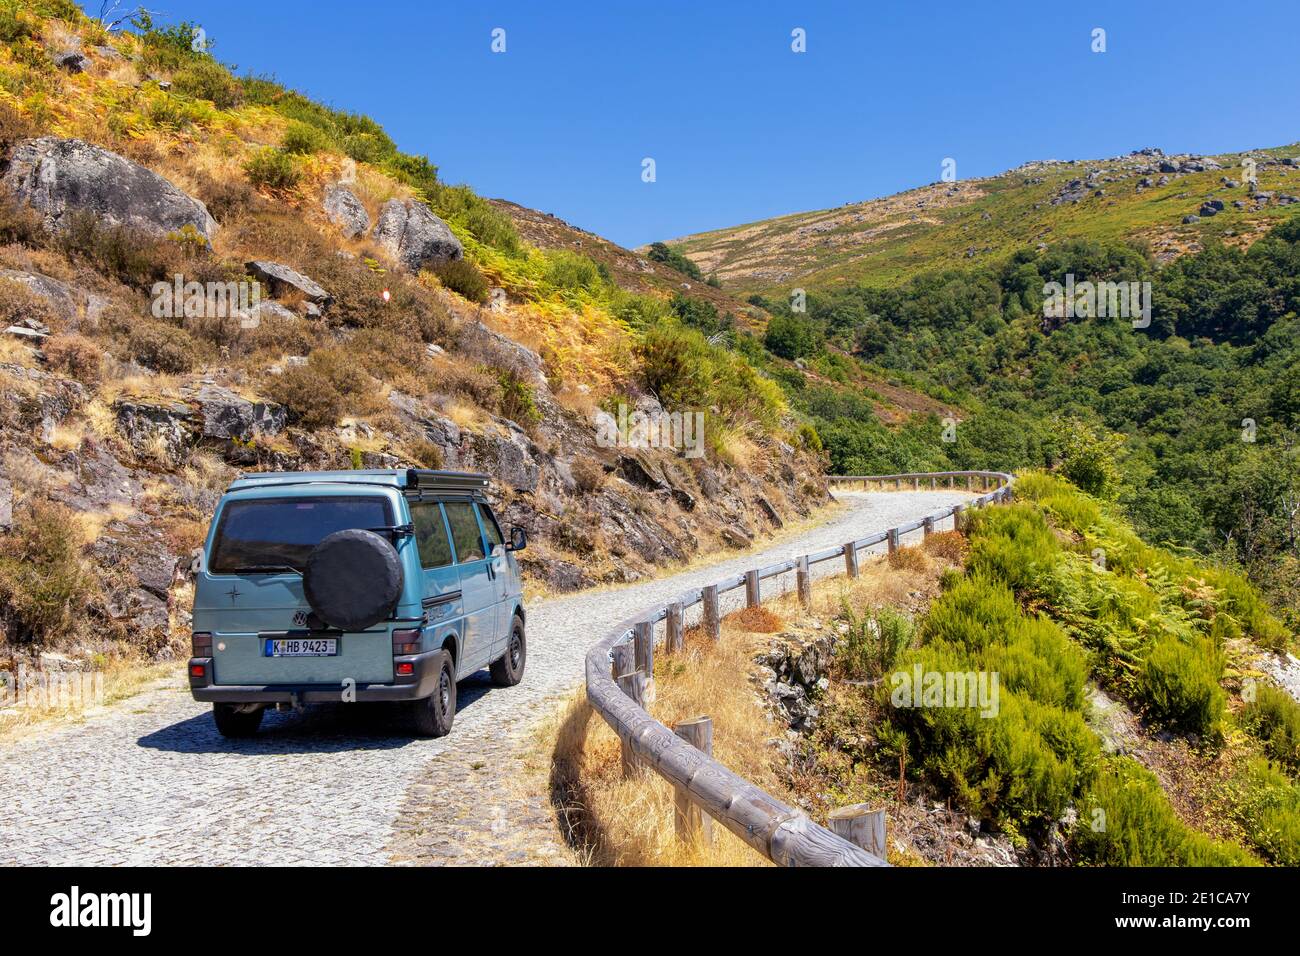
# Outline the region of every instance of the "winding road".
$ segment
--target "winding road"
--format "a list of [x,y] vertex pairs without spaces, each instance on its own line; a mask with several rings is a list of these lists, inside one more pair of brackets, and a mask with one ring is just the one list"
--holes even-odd
[[[386,707],[315,706],[299,713],[269,713],[257,738],[234,742],[217,735],[207,706],[191,700],[182,675],[87,717],[83,723],[50,725],[0,747],[0,865],[74,865],[515,864],[572,862],[542,797],[522,792],[512,784],[525,771],[524,743],[537,722],[582,682],[584,653],[597,638],[635,611],[689,589],[753,568],[857,539],[969,499],[961,490],[836,493],[847,504],[824,523],[766,549],[616,589],[584,592],[540,602],[528,609],[529,658],[524,682],[512,689],[493,689],[485,671],[460,683],[459,713],[451,736],[436,740],[412,738],[398,714]],[[835,573],[841,566],[826,561],[813,572]]]

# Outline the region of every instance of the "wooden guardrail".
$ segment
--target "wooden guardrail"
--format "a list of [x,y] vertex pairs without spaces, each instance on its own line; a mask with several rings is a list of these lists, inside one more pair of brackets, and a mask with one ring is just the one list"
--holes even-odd
[[[701,624],[713,639],[720,637],[720,595],[743,588],[747,607],[762,603],[762,582],[795,572],[800,598],[807,604],[811,599],[811,566],[842,558],[848,575],[857,576],[859,550],[884,542],[894,552],[904,534],[920,529],[928,536],[938,522],[951,517],[959,528],[968,505],[960,504],[843,545],[748,571],[687,592],[625,620],[590,649],[585,660],[587,699],[621,739],[625,769],[648,768],[675,786],[680,804],[691,803],[776,864],[791,866],[885,866],[885,860],[840,837],[733,772],[653,718],[644,708],[645,693],[652,683],[657,624],[664,621],[663,642],[668,651],[680,648],[687,612],[699,607]],[[904,488],[906,483],[912,489],[956,487],[959,480],[971,491],[984,491],[968,504],[971,508],[1009,499],[1013,477],[1004,473],[975,471],[866,476],[828,476],[832,484]]]

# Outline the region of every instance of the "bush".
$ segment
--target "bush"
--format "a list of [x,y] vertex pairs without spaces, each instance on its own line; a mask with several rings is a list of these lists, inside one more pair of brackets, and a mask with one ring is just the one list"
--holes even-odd
[[313,154],[330,148],[331,143],[327,134],[317,127],[302,122],[294,121],[289,124],[283,136],[280,147],[283,152],[293,154]]
[[594,493],[602,488],[606,480],[606,473],[602,464],[597,460],[588,456],[578,455],[571,463],[571,472],[578,490],[586,494]]
[[446,261],[436,266],[433,271],[443,285],[471,302],[482,303],[487,301],[489,294],[489,284],[480,270],[472,263],[464,259]]
[[1072,841],[1080,861],[1100,865],[1131,867],[1172,866],[1250,866],[1259,863],[1250,854],[1234,845],[1214,840],[1189,828],[1178,819],[1155,776],[1127,756],[1115,759],[1098,775],[1079,802],[1079,821],[1072,833]]
[[1055,430],[1063,446],[1060,468],[1061,473],[1083,491],[1103,499],[1112,497],[1118,489],[1120,477],[1118,457],[1123,441],[1122,436],[1094,428],[1079,419],[1066,419],[1055,423]]
[[44,345],[43,351],[50,367],[88,385],[98,384],[102,375],[102,352],[96,344],[81,335],[73,334],[52,336]]
[[179,374],[191,371],[200,363],[200,349],[196,340],[184,329],[158,322],[143,322],[130,332],[128,340],[128,355],[141,365],[166,374]]
[[1137,690],[1152,717],[1163,723],[1204,736],[1216,733],[1225,705],[1225,695],[1219,683],[1223,668],[1223,656],[1208,638],[1202,638],[1189,645],[1174,637],[1160,636],[1148,652],[1138,677]]
[[84,545],[77,540],[75,512],[63,505],[45,500],[33,500],[16,515],[12,531],[0,537],[0,605],[19,641],[41,641],[56,638],[75,631],[77,622],[85,617],[86,607],[97,593],[97,584],[84,555]]
[[499,409],[502,415],[526,428],[533,426],[541,420],[541,414],[535,402],[534,387],[512,368],[498,371],[497,381],[500,387]]
[[1232,813],[1250,841],[1268,859],[1281,866],[1293,867],[1300,866],[1300,788],[1275,766],[1260,758],[1253,758],[1247,764],[1244,771],[1230,782],[1233,801]]
[[689,277],[698,281],[702,281],[702,274],[696,264],[681,252],[661,242],[651,243],[647,256],[651,260],[665,264]]
[[773,355],[790,360],[809,356],[818,351],[822,344],[819,330],[810,322],[793,315],[777,314],[771,318],[764,336],[763,344]]
[[1248,703],[1243,714],[1243,722],[1247,729],[1264,743],[1264,749],[1268,756],[1294,771],[1300,770],[1300,704],[1285,691],[1270,684],[1256,684],[1256,698]]
[[295,422],[307,429],[334,427],[346,412],[362,410],[367,404],[365,400],[371,389],[371,379],[357,367],[356,357],[342,349],[328,348],[312,352],[306,365],[293,367],[268,382],[267,389],[272,399],[286,406]]
[[842,606],[840,617],[848,626],[836,658],[844,677],[851,680],[869,680],[881,677],[895,662],[899,654],[911,645],[915,632],[911,619],[886,606],[865,615],[858,615],[846,601]]
[[263,186],[276,190],[285,190],[294,187],[300,181],[301,173],[294,159],[290,154],[273,147],[263,147],[254,153],[245,164],[244,169],[250,181],[256,186]]
[[201,58],[193,60],[174,72],[172,79],[172,92],[210,101],[219,109],[229,109],[239,105],[242,100],[242,86],[224,67],[210,58]]
[[171,281],[174,274],[185,271],[188,264],[207,255],[204,247],[192,239],[199,234],[176,234],[174,238],[160,238],[123,226],[103,225],[90,211],[80,211],[63,217],[62,226],[55,240],[57,246],[65,255],[85,259],[99,271],[137,289],[148,290],[158,281]]

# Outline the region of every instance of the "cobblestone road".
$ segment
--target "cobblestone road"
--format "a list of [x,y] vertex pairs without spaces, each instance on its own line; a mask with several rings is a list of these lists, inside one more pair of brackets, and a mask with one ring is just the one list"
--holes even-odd
[[960,491],[840,494],[848,504],[828,522],[761,552],[614,590],[587,592],[539,603],[529,610],[529,658],[524,682],[512,689],[492,689],[485,671],[460,683],[459,713],[452,734],[440,740],[413,739],[393,707],[316,706],[299,713],[269,713],[257,738],[231,742],[217,735],[207,706],[192,701],[180,679],[146,691],[73,725],[57,725],[0,746],[0,863],[37,865],[154,864],[503,864],[572,862],[533,776],[544,772],[524,759],[526,735],[552,705],[582,681],[584,651],[604,632],[637,610],[718,578],[870,534],[966,499]]

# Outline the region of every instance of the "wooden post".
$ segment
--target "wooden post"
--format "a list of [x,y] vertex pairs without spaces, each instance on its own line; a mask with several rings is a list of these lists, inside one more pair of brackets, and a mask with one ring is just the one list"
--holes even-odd
[[635,669],[641,673],[644,679],[643,698],[644,702],[653,702],[656,698],[656,688],[654,676],[654,626],[652,622],[643,621],[637,623],[634,628]]
[[889,529],[887,538],[888,546],[888,552],[891,556],[896,553],[899,547],[899,532],[897,527]]
[[885,825],[885,810],[872,810],[868,804],[863,803],[835,809],[828,816],[828,829],[844,839],[885,860],[887,852]]
[[955,476],[949,474],[948,478],[949,482],[949,487],[950,489],[955,487]]
[[966,487],[967,491],[972,490],[973,484],[973,476],[967,473],[966,478]]
[[805,555],[798,558],[796,568],[797,590],[800,603],[803,608],[810,609],[812,605],[812,598],[810,568],[808,557]]
[[926,516],[923,521],[923,536],[926,538],[930,537],[934,532],[934,518]]
[[[616,684],[622,692],[640,706],[644,707],[644,679],[639,672],[634,671],[616,677]],[[622,771],[625,778],[633,776],[637,768],[637,761],[634,755],[630,744],[627,740],[620,738]]]
[[718,590],[717,585],[709,585],[702,588],[703,621],[706,633],[714,641],[720,640],[720,620]]
[[954,529],[959,532],[964,531],[965,509],[963,505],[958,504],[954,506],[953,521],[954,519]]
[[682,650],[684,646],[683,629],[683,605],[679,602],[675,602],[668,605],[668,613],[666,621],[666,648],[669,653],[675,653]]
[[611,677],[617,681],[621,676],[637,671],[636,652],[633,642],[626,641],[616,645],[611,650]]
[[937,482],[937,478],[931,475],[930,482],[930,490],[936,490]]
[[757,570],[750,570],[745,572],[745,581],[746,601],[748,607],[755,607],[761,605],[761,592],[759,575]]
[[901,478],[895,478],[894,481],[895,490],[901,489]]
[[847,542],[843,547],[847,575],[851,578],[857,578],[859,574],[856,544],[853,542]]
[[913,480],[913,490],[919,490],[920,484],[920,477],[913,477],[912,482]]
[[[703,846],[712,843],[712,821],[682,788],[675,788],[675,828],[678,839],[691,842],[698,840]],[[710,717],[702,716],[674,724],[673,732],[707,756],[712,756],[713,730]]]

